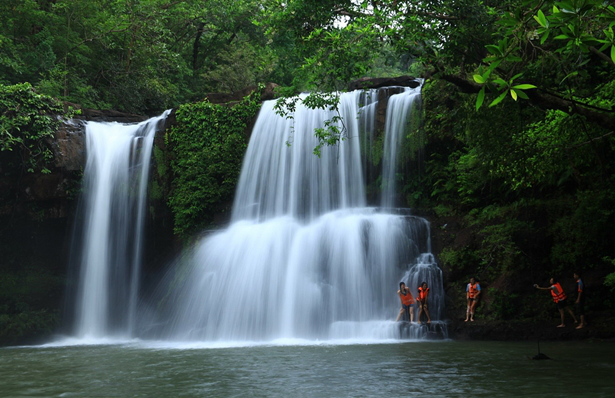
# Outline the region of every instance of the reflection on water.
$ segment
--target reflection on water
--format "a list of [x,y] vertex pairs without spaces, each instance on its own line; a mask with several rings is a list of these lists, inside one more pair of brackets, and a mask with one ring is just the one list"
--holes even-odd
[[534,361],[527,359],[536,354],[536,345],[531,343],[454,342],[402,342],[383,344],[341,345],[289,342],[296,345],[264,345],[229,348],[207,348],[203,346],[135,341],[116,345],[90,345],[7,348],[0,350],[0,377],[3,397],[38,396],[89,397],[93,396],[144,397],[217,396],[292,396],[300,397],[415,396],[424,395],[434,397],[477,396],[577,396],[612,396],[615,346],[611,343],[541,343],[541,350],[554,360]]

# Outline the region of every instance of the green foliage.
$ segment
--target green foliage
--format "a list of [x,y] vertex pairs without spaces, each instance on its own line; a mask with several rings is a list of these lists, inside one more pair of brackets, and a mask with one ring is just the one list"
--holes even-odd
[[[214,91],[235,91],[282,74],[274,69],[283,68],[278,59],[288,53],[288,38],[266,36],[265,14],[275,0],[245,0],[204,2],[196,0],[175,1],[161,0],[136,1],[120,0],[103,2],[79,0],[59,0],[53,1],[13,0],[0,3],[0,84],[31,83],[40,92],[90,108],[118,110],[143,114],[154,114],[182,103],[202,98],[203,93]],[[284,84],[293,79],[285,76]],[[280,55],[280,47],[286,51]]]
[[[609,68],[615,66],[615,41],[612,28],[615,24],[615,8],[601,0],[580,0],[578,1],[529,1],[519,4],[513,12],[495,11],[497,34],[500,38],[497,44],[487,44],[485,47],[489,54],[482,61],[474,75],[475,82],[484,85],[481,89],[476,101],[477,110],[482,105],[486,89],[500,94],[489,106],[497,105],[508,93],[516,101],[518,97],[525,99],[529,99],[525,91],[537,88],[536,85],[523,82],[530,78],[545,88],[560,90],[568,96],[581,93],[581,88],[591,77],[592,70],[601,63]],[[540,75],[535,74],[532,67],[527,68],[528,62],[534,62],[541,67]],[[575,98],[580,105],[586,102],[583,98]],[[542,57],[536,58],[536,51],[541,52]],[[608,111],[608,107],[601,110]]]
[[525,262],[520,249],[518,245],[520,241],[519,237],[528,235],[532,229],[531,224],[518,220],[519,209],[512,207],[502,207],[492,205],[470,213],[470,218],[477,217],[471,221],[479,226],[478,234],[481,239],[477,254],[480,258],[480,268],[488,272],[487,276],[496,278],[500,274],[514,270],[518,271],[524,269]]
[[475,268],[478,263],[480,263],[480,258],[475,250],[469,247],[465,247],[458,249],[449,247],[445,247],[440,254],[439,257],[443,264],[448,268],[460,274],[468,270]]
[[303,82],[309,82],[312,84],[307,88],[314,88],[318,90],[339,90],[344,89],[349,81],[365,76],[369,66],[373,63],[378,52],[374,50],[376,42],[373,27],[365,23],[357,23],[338,28],[315,28],[305,39],[312,44],[313,55],[306,58],[304,64],[299,72],[299,79]]
[[60,116],[70,117],[71,113],[65,113],[61,103],[48,96],[37,94],[30,84],[25,83],[11,86],[0,85],[0,152],[14,152],[13,156],[5,156],[9,158],[8,163],[13,163],[17,166],[31,173],[38,171],[49,173],[48,167],[53,158],[53,154],[46,140],[54,135],[61,121]]
[[561,264],[572,266],[576,264],[597,263],[601,253],[611,253],[612,248],[610,243],[615,237],[612,227],[612,223],[615,218],[615,195],[613,190],[600,190],[578,191],[574,197],[564,198],[551,202],[548,210],[552,218],[550,225],[550,232],[554,238],[553,247],[551,257],[554,264]]
[[0,268],[0,344],[12,344],[50,333],[58,327],[59,321],[59,313],[54,307],[59,304],[49,299],[60,297],[63,289],[63,280],[46,270],[29,267],[18,270],[9,269],[9,262]]
[[514,293],[510,293],[494,288],[488,288],[487,293],[490,299],[489,309],[489,318],[493,320],[503,320],[518,319],[523,306],[523,305],[518,294]]
[[24,339],[31,339],[37,336],[44,336],[50,334],[58,327],[59,319],[57,312],[45,310],[39,310],[35,311],[25,311],[12,315],[0,312],[0,344],[13,344],[24,341]]
[[174,231],[178,236],[187,237],[201,229],[212,221],[215,212],[228,211],[240,171],[243,155],[246,148],[246,131],[260,107],[256,94],[252,94],[239,103],[231,107],[212,104],[206,101],[181,106],[176,113],[176,123],[167,134],[167,139],[173,158],[170,165],[174,175],[171,193],[169,197],[169,204],[174,214]]
[[[610,290],[611,292],[615,292],[615,272],[612,272],[605,276],[604,285],[607,286]],[[613,266],[615,266],[615,258],[613,258],[605,257],[603,260],[608,263],[609,263]]]
[[[334,146],[347,139],[347,129],[338,108],[339,100],[339,93],[328,93],[316,92],[303,97],[293,96],[284,96],[278,99],[274,108],[277,114],[291,120],[299,102],[309,109],[320,109],[327,110],[335,115],[324,121],[323,127],[316,128],[314,132],[315,136],[318,140],[318,145],[312,150],[315,155],[320,157],[322,146]],[[287,145],[291,144],[290,140]]]

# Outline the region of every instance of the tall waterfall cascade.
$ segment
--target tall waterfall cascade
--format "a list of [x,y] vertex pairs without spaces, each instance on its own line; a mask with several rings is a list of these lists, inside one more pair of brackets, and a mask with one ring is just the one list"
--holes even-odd
[[[408,210],[396,209],[398,154],[420,103],[420,88],[396,88],[397,93],[380,99],[378,90],[357,91],[341,94],[339,108],[346,139],[337,146],[322,147],[320,158],[312,153],[318,143],[313,131],[337,114],[332,111],[312,110],[299,105],[290,119],[279,116],[274,109],[275,101],[264,102],[256,121],[243,162],[229,227],[202,237],[176,261],[162,285],[164,290],[156,303],[142,303],[139,283],[144,236],[143,232],[149,165],[157,125],[169,112],[136,125],[88,122],[86,131],[87,159],[79,218],[79,279],[75,302],[75,335],[80,338],[147,337],[176,341],[223,342],[268,342],[283,339],[310,341],[366,341],[446,336],[446,324],[442,321],[444,302],[441,273],[431,252],[429,223]],[[401,305],[396,292],[403,280],[416,298],[419,284],[426,281],[430,288],[429,307],[431,325],[395,321]],[[380,207],[368,199],[366,180],[380,181]],[[380,106],[380,100],[387,100],[384,128],[376,128]],[[374,151],[381,154],[380,171],[367,161]],[[158,312],[146,320],[137,314]]]
[[135,327],[138,298],[143,235],[143,225],[148,176],[154,136],[157,124],[167,116],[168,110],[163,115],[138,124],[128,125],[113,123],[88,122],[86,126],[86,139],[87,161],[84,173],[84,186],[78,219],[81,220],[79,241],[80,252],[77,256],[79,279],[75,303],[75,317],[74,334],[78,337],[99,338],[113,336],[131,336]]
[[[446,334],[445,324],[442,320],[444,303],[441,272],[431,253],[429,224],[426,220],[392,208],[395,191],[396,153],[407,132],[410,114],[420,100],[420,88],[407,88],[389,98],[386,116],[382,172],[383,185],[381,207],[367,206],[365,182],[365,153],[373,146],[377,104],[377,90],[349,92],[341,95],[339,107],[347,137],[340,145],[322,148],[320,157],[314,155],[313,150],[318,144],[313,131],[334,116],[334,112],[297,107],[292,118],[283,118],[274,112],[275,101],[264,102],[256,122],[244,160],[233,207],[231,226],[201,239],[187,256],[177,263],[173,290],[166,296],[169,318],[163,336],[168,339],[198,341],[271,341],[279,339],[330,340],[375,340],[424,337],[436,332]],[[429,307],[431,325],[394,321],[401,307],[396,291],[403,280],[416,297],[418,286],[424,281],[430,286]]]

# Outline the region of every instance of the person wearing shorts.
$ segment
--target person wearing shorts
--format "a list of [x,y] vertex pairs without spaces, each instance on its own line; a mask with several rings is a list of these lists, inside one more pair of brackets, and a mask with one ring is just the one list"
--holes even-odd
[[418,295],[417,300],[419,309],[418,316],[418,321],[420,324],[423,312],[427,317],[427,324],[431,323],[427,302],[429,292],[429,288],[426,282],[422,282],[421,286],[418,289]]
[[578,323],[577,319],[574,313],[568,305],[566,299],[567,298],[565,293],[559,282],[556,281],[554,277],[550,279],[551,287],[541,287],[536,284],[534,284],[535,289],[546,290],[550,290],[554,301],[557,307],[560,314],[561,322],[557,327],[561,328],[565,327],[564,316],[564,310],[568,311],[573,318],[575,324]]
[[584,289],[584,285],[582,280],[580,274],[575,272],[573,276],[576,281],[577,293],[577,297],[575,301],[575,313],[579,316],[580,322],[576,329],[582,329],[585,325],[584,304],[585,298]]
[[406,319],[413,323],[414,313],[414,308],[415,300],[411,294],[409,289],[407,289],[404,282],[400,282],[400,289],[397,293],[400,298],[401,304],[402,306],[398,315],[396,321],[398,321],[405,315]]
[[472,277],[466,287],[467,309],[465,323],[469,320],[472,322],[474,321],[474,316],[475,308],[477,304],[481,291],[480,284],[476,281],[474,277]]

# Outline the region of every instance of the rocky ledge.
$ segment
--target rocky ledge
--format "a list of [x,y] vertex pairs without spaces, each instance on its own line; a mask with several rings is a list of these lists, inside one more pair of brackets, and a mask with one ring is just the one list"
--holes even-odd
[[350,83],[348,87],[348,91],[352,91],[360,89],[374,89],[386,87],[391,87],[396,86],[416,88],[422,83],[416,78],[411,76],[398,76],[400,77],[382,78],[362,78],[354,81]]
[[449,337],[455,340],[504,341],[564,341],[585,340],[610,341],[615,340],[615,314],[605,313],[597,313],[588,318],[588,323],[583,329],[576,329],[576,325],[572,323],[572,319],[566,318],[567,323],[565,328],[558,328],[559,318],[547,320],[532,319],[528,320],[486,320],[478,319],[474,322],[465,322],[461,320],[455,320],[450,323],[449,332]]

